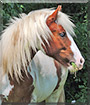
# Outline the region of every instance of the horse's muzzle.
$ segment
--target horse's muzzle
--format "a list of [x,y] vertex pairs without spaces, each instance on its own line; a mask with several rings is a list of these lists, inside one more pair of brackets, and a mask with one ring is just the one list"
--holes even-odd
[[77,61],[70,61],[68,69],[71,71],[72,70],[76,68],[73,68],[72,62],[73,63],[74,63],[76,67],[77,70],[81,70],[83,67],[85,61],[83,57],[80,59],[75,60]]

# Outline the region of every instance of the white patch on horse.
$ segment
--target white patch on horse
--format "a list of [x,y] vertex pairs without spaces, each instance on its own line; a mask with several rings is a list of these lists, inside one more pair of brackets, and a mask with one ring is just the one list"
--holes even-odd
[[6,96],[8,96],[10,92],[14,86],[15,85],[12,85],[8,84],[8,87],[4,90],[2,94]]
[[32,95],[32,99],[31,102],[41,102],[51,95],[51,94],[55,88],[58,82],[58,76],[57,78],[56,68],[54,64],[54,60],[51,58],[47,56],[40,51],[39,50],[31,62],[30,69],[31,67],[31,71],[30,73],[33,78],[33,83],[34,87],[35,87]]
[[[67,35],[69,39],[71,42],[71,46],[70,46],[72,51],[74,55],[75,63],[78,67],[80,69],[81,69],[83,68],[83,64],[85,61],[80,52],[78,48],[70,34],[67,32]],[[80,63],[80,59],[82,59],[82,64]],[[71,66],[67,69],[72,69],[72,66]],[[81,68],[80,66],[81,64]]]
[[[14,86],[9,84],[11,83],[10,82],[6,73],[3,77],[2,75],[2,81],[0,81],[0,94],[5,95],[3,96],[7,97]],[[0,76],[0,78],[1,78],[1,77]]]

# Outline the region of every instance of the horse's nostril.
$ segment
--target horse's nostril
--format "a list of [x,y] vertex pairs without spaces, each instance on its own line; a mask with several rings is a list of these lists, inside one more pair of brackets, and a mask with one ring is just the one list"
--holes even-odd
[[83,61],[84,60],[80,59],[80,63],[83,63]]

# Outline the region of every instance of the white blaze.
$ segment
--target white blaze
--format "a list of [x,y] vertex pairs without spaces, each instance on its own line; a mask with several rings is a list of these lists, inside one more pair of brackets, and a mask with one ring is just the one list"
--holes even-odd
[[[84,62],[85,61],[80,52],[78,48],[70,34],[67,32],[67,35],[69,39],[71,42],[71,46],[70,46],[72,51],[74,55],[75,63],[79,69],[82,69]],[[80,60],[82,60],[82,63],[80,63]]]

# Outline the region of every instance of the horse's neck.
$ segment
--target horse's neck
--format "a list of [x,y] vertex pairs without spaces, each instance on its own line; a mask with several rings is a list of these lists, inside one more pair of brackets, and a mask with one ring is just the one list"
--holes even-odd
[[[33,78],[33,82],[35,89],[34,87],[33,98],[35,99],[32,99],[32,103],[33,101],[36,102],[40,102],[44,100],[52,94],[55,90],[64,86],[67,76],[68,72],[69,71],[58,62],[52,58],[47,56],[48,55],[43,54],[40,50],[35,56],[32,61],[30,67],[31,69],[30,74],[31,74]],[[29,69],[28,70],[29,72]]]

